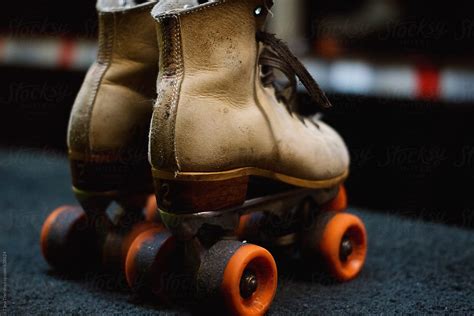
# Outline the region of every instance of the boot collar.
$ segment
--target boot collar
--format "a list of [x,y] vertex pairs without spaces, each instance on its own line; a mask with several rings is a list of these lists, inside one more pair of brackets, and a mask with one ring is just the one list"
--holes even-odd
[[97,0],[96,8],[100,12],[121,12],[145,7],[156,4],[157,0],[142,1],[134,0]]

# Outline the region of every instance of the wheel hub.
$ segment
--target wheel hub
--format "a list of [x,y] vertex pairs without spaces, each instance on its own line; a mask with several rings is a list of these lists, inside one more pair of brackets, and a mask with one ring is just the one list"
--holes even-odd
[[245,270],[242,276],[240,283],[240,295],[245,299],[250,298],[255,291],[257,290],[258,284],[257,277],[254,272],[253,272],[249,270]]
[[340,260],[345,262],[352,253],[353,251],[353,247],[351,239],[347,236],[344,236],[341,242],[340,249]]

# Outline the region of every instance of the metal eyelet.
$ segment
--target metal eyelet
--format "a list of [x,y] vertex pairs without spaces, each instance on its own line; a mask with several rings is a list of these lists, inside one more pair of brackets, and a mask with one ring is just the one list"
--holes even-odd
[[254,16],[258,17],[258,16],[262,15],[264,8],[263,6],[257,6],[254,11]]

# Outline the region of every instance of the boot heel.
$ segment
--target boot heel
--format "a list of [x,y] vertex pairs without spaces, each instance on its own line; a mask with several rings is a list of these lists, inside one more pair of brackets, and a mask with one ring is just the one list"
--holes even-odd
[[205,211],[215,211],[226,208],[240,205],[245,203],[249,180],[248,176],[228,180],[216,181],[182,181],[159,179],[155,180],[158,207],[168,212],[179,214],[193,213]]

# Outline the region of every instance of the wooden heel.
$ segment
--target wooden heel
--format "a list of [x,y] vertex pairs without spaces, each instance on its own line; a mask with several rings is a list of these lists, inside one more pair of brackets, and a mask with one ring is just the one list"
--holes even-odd
[[157,190],[157,202],[159,208],[168,212],[177,213],[192,213],[208,211],[214,211],[243,204],[246,199],[249,177],[241,177],[233,179],[218,181],[182,181],[158,179],[155,180],[155,186]]

